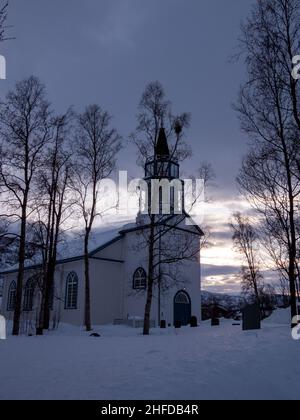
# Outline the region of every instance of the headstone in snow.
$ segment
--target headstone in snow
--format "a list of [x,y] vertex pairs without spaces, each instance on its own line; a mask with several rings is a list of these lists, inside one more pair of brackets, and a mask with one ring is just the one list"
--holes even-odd
[[174,324],[175,328],[176,329],[180,329],[181,327],[181,321],[180,320],[176,320]]
[[162,329],[166,329],[166,321],[165,320],[161,320],[160,323],[160,328]]
[[192,316],[190,321],[190,325],[193,329],[194,328],[198,327],[198,323],[197,318],[196,316]]
[[219,318],[212,318],[211,321],[211,326],[213,327],[220,326],[220,322]]
[[260,308],[258,304],[253,304],[245,307],[242,312],[243,320],[243,329],[244,331],[261,329],[261,317]]
[[6,321],[4,317],[0,315],[0,340],[5,340],[6,338]]

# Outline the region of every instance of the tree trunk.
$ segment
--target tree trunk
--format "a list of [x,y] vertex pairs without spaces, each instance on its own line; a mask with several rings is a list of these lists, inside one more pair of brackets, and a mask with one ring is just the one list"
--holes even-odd
[[[294,317],[298,316],[297,315],[297,306],[296,285],[296,280],[295,265],[295,261],[293,256],[294,255],[290,256],[289,269],[289,282],[290,286],[291,306],[291,327],[294,328],[298,323],[296,320],[294,323]],[[293,251],[290,252],[293,253]]]
[[285,159],[285,163],[287,172],[288,188],[289,198],[289,210],[290,232],[289,259],[289,281],[290,285],[291,305],[291,326],[292,328],[298,324],[296,320],[294,323],[294,317],[297,316],[297,307],[296,284],[297,278],[296,271],[297,251],[297,247],[295,215],[295,210],[294,191],[291,176],[292,178],[292,171],[290,167],[289,162],[286,145],[284,144]]
[[149,240],[149,244],[148,257],[149,255],[148,264],[148,271],[147,294],[147,298],[145,306],[144,318],[143,335],[149,335],[150,331],[150,319],[152,302],[153,294],[153,288],[154,266],[154,236],[155,220],[155,216],[151,214],[150,231]]
[[[48,265],[46,286],[45,293],[45,304],[43,322],[43,329],[48,330],[50,323],[50,301],[51,293],[54,294],[55,278],[55,273],[57,257],[57,249],[59,237],[64,199],[68,177],[68,172],[64,179],[64,185],[61,193],[61,197],[59,203],[58,210],[56,213],[57,193],[57,186],[58,182],[57,179],[52,182],[54,186],[53,199],[53,205],[49,207],[51,210],[53,206],[52,217],[50,216],[51,221],[50,236],[49,234],[50,239],[49,260]],[[54,299],[54,295],[52,298]]]
[[25,192],[25,196],[22,208],[20,241],[18,257],[19,259],[19,263],[17,281],[16,297],[15,304],[13,322],[13,329],[12,334],[16,336],[19,335],[22,304],[22,294],[23,290],[24,270],[25,259],[26,241],[26,229],[27,217],[26,213],[27,205],[27,195]]
[[45,303],[43,321],[43,329],[47,330],[49,329],[50,321],[50,300],[51,292],[53,291],[54,281],[54,277],[56,261],[51,258],[48,265],[47,277],[45,293]]
[[85,323],[86,331],[91,331],[91,315],[90,294],[90,286],[89,265],[89,253],[88,249],[89,237],[90,232],[87,230],[85,235],[84,244],[84,256],[85,278],[85,317],[84,321]]
[[47,235],[46,246],[45,265],[43,275],[43,280],[41,292],[41,300],[39,316],[38,326],[36,330],[36,335],[43,335],[43,330],[49,328],[45,328],[45,318],[49,301],[48,296],[48,291],[49,273],[51,261],[51,253],[52,255],[51,243],[52,227],[51,223],[52,203],[52,199],[50,199],[50,203],[48,216]]
[[40,335],[39,336],[43,335],[43,322],[45,306],[45,295],[46,285],[47,277],[46,279],[47,273],[47,269],[46,267],[43,274],[43,278],[41,292],[41,299],[39,311],[39,315],[38,324],[36,330],[36,335]]

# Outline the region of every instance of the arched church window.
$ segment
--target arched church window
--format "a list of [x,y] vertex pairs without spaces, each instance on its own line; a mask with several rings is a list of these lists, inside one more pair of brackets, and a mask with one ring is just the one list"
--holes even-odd
[[140,267],[135,272],[133,276],[133,289],[144,289],[146,288],[147,280],[147,275],[144,269]]
[[16,299],[16,284],[14,280],[10,285],[9,288],[8,292],[7,309],[9,311],[14,311],[15,307]]
[[188,295],[186,294],[188,293],[186,293],[182,291],[182,292],[177,293],[176,297],[175,298],[175,303],[182,304],[190,304],[190,300]]
[[33,310],[33,304],[35,285],[35,280],[33,279],[29,279],[26,283],[24,290],[23,309],[24,311],[29,312]]
[[66,284],[65,305],[65,309],[77,309],[78,291],[78,277],[76,273],[74,272],[70,272],[67,277]]

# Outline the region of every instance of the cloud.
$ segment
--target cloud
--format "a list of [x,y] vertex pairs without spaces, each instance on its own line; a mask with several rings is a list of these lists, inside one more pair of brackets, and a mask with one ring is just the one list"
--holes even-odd
[[129,48],[134,48],[137,38],[136,33],[143,23],[145,19],[145,8],[140,8],[136,1],[128,0],[114,0],[110,5],[106,15],[102,22],[95,28],[90,29],[90,35],[94,37],[102,46],[111,47],[118,45]]
[[217,266],[209,264],[202,264],[202,276],[208,277],[212,275],[221,275],[219,274],[226,275],[231,275],[237,272],[237,266],[227,265],[221,266]]
[[[240,267],[233,265],[224,265],[202,264],[202,290],[206,290],[212,292],[220,293],[237,294],[241,293],[241,288]],[[274,286],[278,283],[278,275],[275,271],[269,270],[262,270],[263,277],[266,284],[268,283]]]
[[206,264],[202,264],[202,289],[213,292],[232,293],[240,293],[240,280],[238,276],[239,267],[234,265],[222,265]]

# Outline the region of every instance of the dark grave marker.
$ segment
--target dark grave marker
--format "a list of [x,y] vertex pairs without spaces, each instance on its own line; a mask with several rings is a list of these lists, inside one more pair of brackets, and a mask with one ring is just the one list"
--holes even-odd
[[242,312],[243,320],[243,329],[244,331],[261,329],[261,317],[260,308],[258,304],[253,304],[245,307]]
[[180,329],[181,327],[181,321],[180,320],[176,320],[174,324],[174,325],[176,329]]
[[197,318],[196,316],[192,316],[190,321],[190,325],[193,329],[194,328],[198,327],[198,323]]
[[220,320],[217,318],[212,318],[211,321],[211,326],[219,326],[220,324]]
[[160,327],[161,329],[165,329],[166,327],[166,321],[165,320],[161,320],[160,323]]

